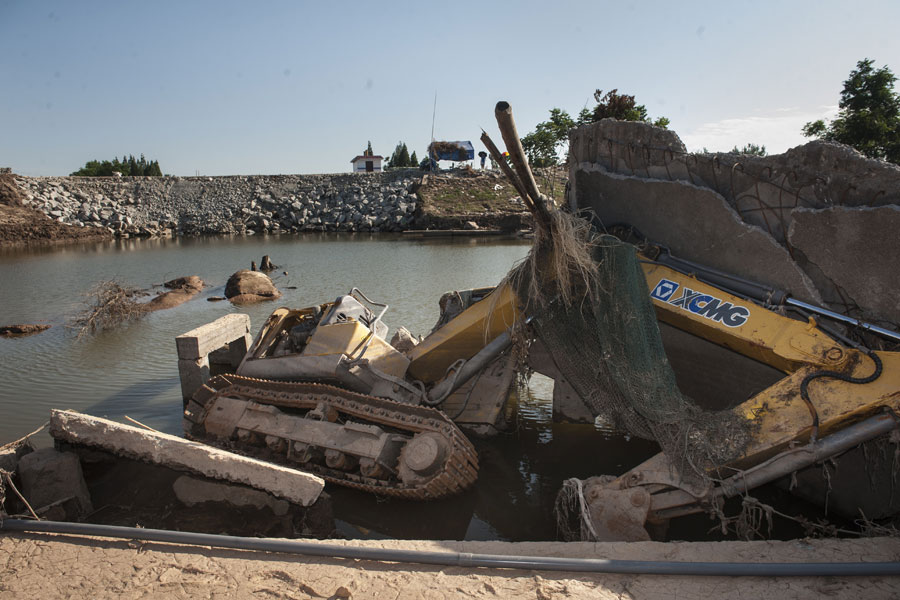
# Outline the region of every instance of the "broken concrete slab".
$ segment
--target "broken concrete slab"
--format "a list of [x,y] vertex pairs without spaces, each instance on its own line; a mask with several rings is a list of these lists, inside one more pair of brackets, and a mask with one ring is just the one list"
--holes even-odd
[[788,234],[789,243],[802,254],[803,258],[817,268],[804,267],[825,295],[830,291],[833,298],[826,296],[826,301],[835,302],[849,301],[861,307],[864,318],[888,321],[900,325],[900,294],[898,288],[900,281],[896,255],[900,233],[900,206],[862,207],[855,208],[839,206],[821,210],[800,209],[793,211],[793,222]]
[[125,425],[101,418],[74,412],[55,410],[51,411],[50,433],[54,438],[73,444],[99,448],[121,456],[187,471],[210,477],[247,485],[303,506],[309,506],[315,502],[324,487],[324,481],[317,476],[287,467],[242,456],[203,444],[162,433]]
[[791,258],[790,254],[769,234],[757,227],[744,223],[722,196],[709,189],[686,183],[634,177],[612,173],[598,165],[583,162],[574,168],[578,208],[593,210],[604,226],[626,223],[635,227],[651,241],[668,246],[674,255],[703,264],[790,292],[793,296],[811,303],[821,304],[822,300],[812,281]]
[[236,507],[252,507],[258,509],[269,507],[276,516],[286,515],[290,507],[289,503],[279,499],[265,492],[241,486],[214,482],[184,475],[176,480],[173,485],[173,490],[178,500],[188,506],[192,506],[206,502],[224,502]]
[[211,353],[218,364],[216,372],[222,372],[221,364],[224,359],[232,370],[236,369],[251,343],[249,314],[230,314],[176,337],[176,347],[178,355],[178,367],[183,399],[187,401],[213,374],[211,368]]
[[237,313],[223,316],[212,322],[187,332],[176,337],[176,346],[179,359],[199,359],[205,357],[210,353],[240,338],[250,338],[250,318],[248,314]]
[[[93,511],[90,495],[84,479],[80,461],[77,455],[71,452],[59,452],[53,448],[43,448],[20,457],[18,468],[18,475],[22,485],[22,493],[36,511],[55,504],[69,504],[62,511],[70,518],[78,518]],[[74,508],[67,500],[74,500]]]

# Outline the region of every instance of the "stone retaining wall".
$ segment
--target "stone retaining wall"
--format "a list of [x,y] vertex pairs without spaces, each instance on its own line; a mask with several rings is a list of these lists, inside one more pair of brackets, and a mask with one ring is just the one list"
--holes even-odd
[[28,205],[63,223],[88,227],[105,227],[120,237],[168,235],[283,233],[306,231],[399,231],[409,229],[420,201],[413,191],[420,181],[421,173],[411,169],[377,174],[297,175],[198,177],[15,177]]

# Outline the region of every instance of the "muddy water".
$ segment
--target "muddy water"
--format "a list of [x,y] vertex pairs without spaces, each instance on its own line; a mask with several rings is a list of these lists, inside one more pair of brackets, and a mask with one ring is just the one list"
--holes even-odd
[[[426,334],[438,317],[437,299],[443,291],[493,285],[527,252],[528,241],[454,238],[409,241],[398,236],[310,235],[297,237],[215,238],[180,240],[132,240],[106,244],[0,252],[0,324],[47,323],[54,327],[34,337],[0,340],[0,443],[13,440],[43,424],[51,408],[70,408],[119,420],[127,415],[157,429],[180,435],[181,403],[173,337],[231,312],[249,313],[254,333],[275,306],[272,302],[238,309],[225,302],[207,302],[209,296],[221,296],[227,276],[268,254],[279,267],[273,277],[284,295],[277,305],[302,307],[329,300],[358,286],[370,297],[391,304],[384,320],[393,328],[402,324],[416,334]],[[385,501],[349,490],[332,489],[341,533],[350,537],[535,540],[556,539],[551,507],[562,479],[625,471],[654,453],[655,445],[589,426],[553,425],[550,419],[550,385],[536,380],[519,410],[515,430],[492,439],[477,441],[482,473],[475,488],[462,496],[431,504]],[[159,312],[119,329],[77,341],[64,325],[83,305],[83,296],[98,280],[115,279],[124,284],[145,287],[184,275],[198,275],[210,285],[199,298],[173,309]]]

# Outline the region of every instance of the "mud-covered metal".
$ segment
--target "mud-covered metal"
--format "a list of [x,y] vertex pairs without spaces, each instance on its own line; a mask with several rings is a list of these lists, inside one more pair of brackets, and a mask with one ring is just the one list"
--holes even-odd
[[[309,470],[330,482],[381,495],[414,500],[429,500],[459,493],[473,484],[477,477],[478,464],[477,455],[472,445],[449,418],[437,409],[406,404],[353,392],[325,384],[280,382],[256,379],[235,375],[220,375],[211,379],[197,391],[185,411],[187,436],[240,453]],[[277,407],[297,419],[306,419],[306,413],[323,405],[336,412],[336,418],[343,423],[351,422],[375,426],[392,433],[407,436],[414,441],[425,441],[439,461],[424,468],[414,460],[412,465],[403,465],[404,453],[392,469],[374,469],[364,460],[361,468],[349,470],[343,461],[338,469],[329,467],[327,461],[308,460],[315,452],[289,458],[290,453],[279,450],[293,446],[289,439],[282,445],[271,439],[259,444],[249,442],[251,436],[240,434],[239,429],[207,431],[206,424],[208,413],[218,397]],[[417,468],[415,477],[404,477],[410,466]]]

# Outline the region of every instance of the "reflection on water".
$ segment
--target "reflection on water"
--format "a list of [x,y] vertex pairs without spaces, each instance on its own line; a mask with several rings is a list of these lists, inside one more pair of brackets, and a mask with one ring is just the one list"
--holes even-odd
[[[255,331],[278,305],[301,307],[331,300],[357,286],[373,299],[383,299],[391,305],[385,319],[392,326],[404,325],[415,334],[427,333],[438,317],[438,296],[446,290],[494,285],[528,251],[527,241],[459,238],[409,240],[397,235],[314,234],[298,236],[232,237],[138,240],[0,252],[0,303],[3,323],[50,323],[53,328],[32,338],[0,339],[0,363],[3,367],[3,384],[0,388],[0,441],[7,441],[32,430],[45,421],[50,408],[69,408],[115,417],[127,414],[157,429],[180,434],[180,397],[174,345],[175,336],[234,311],[248,313]],[[173,309],[153,313],[141,320],[78,342],[64,324],[83,306],[85,293],[99,281],[114,279],[126,285],[149,287],[180,276],[197,274],[209,285],[198,298]],[[222,295],[228,276],[268,253],[280,269],[271,275],[285,295],[277,302],[237,308],[226,302],[206,302],[208,296]]]
[[552,423],[552,398],[546,393],[548,381],[538,375],[529,390],[521,393],[511,431],[488,439],[473,439],[479,455],[479,477],[474,487],[462,495],[434,502],[424,503],[379,498],[347,489],[332,488],[336,511],[342,520],[340,530],[343,535],[354,538],[446,539],[531,541],[558,539],[553,507],[557,493],[564,479],[572,477],[584,478],[602,474],[619,474],[644,461],[659,450],[655,443],[635,438],[630,439],[593,425]]
[[[398,235],[315,234],[291,236],[142,240],[0,252],[0,302],[4,323],[49,323],[55,326],[40,335],[12,340],[0,339],[0,363],[3,367],[3,384],[0,388],[0,444],[30,432],[47,419],[50,408],[70,408],[118,420],[127,415],[163,432],[181,434],[181,402],[174,342],[175,336],[234,311],[250,314],[254,333],[276,306],[303,307],[330,300],[356,286],[372,298],[391,304],[385,320],[393,328],[403,324],[415,334],[426,334],[438,318],[438,298],[444,291],[495,285],[528,250],[528,241],[481,238],[431,238],[410,240]],[[551,386],[545,378],[535,377],[519,405],[514,429],[489,440],[475,440],[480,459],[480,476],[474,488],[459,496],[428,504],[390,500],[330,486],[342,532],[349,537],[539,540],[557,538],[551,507],[563,478],[622,472],[653,454],[657,448],[650,442],[631,440],[590,425],[552,424]],[[115,279],[126,285],[149,287],[183,275],[198,275],[209,285],[198,298],[173,309],[150,314],[142,320],[77,342],[64,325],[83,304],[83,294],[99,281]],[[268,254],[279,267],[272,277],[285,296],[277,302],[237,308],[226,302],[206,302],[209,296],[222,295],[227,276]]]

